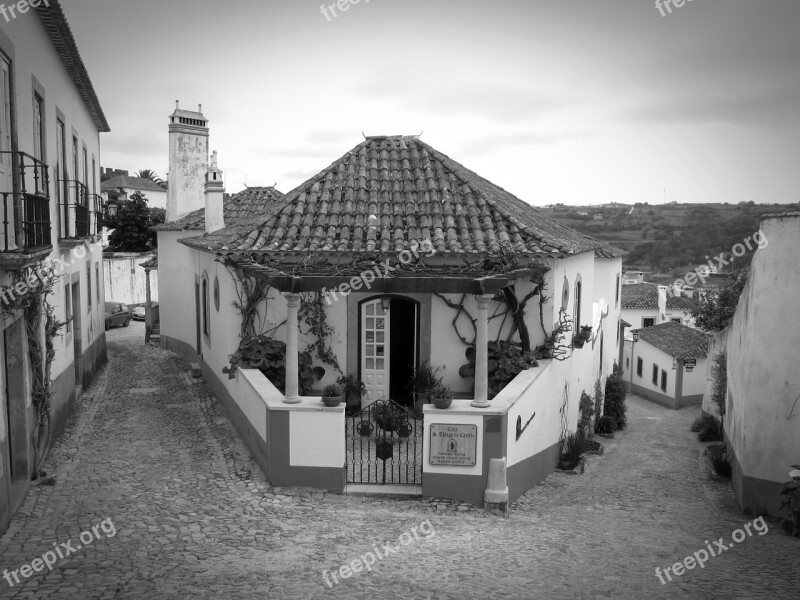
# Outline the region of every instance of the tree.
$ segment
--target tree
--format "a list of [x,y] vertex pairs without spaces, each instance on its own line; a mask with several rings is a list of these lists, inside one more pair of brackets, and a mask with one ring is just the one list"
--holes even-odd
[[166,184],[154,171],[147,169],[139,170],[134,176],[145,179],[148,179],[157,185],[166,190]]
[[117,216],[112,220],[104,220],[104,226],[114,230],[109,237],[109,246],[107,250],[121,252],[145,252],[157,248],[157,235],[153,227],[165,221],[165,211],[161,209],[148,207],[146,197],[138,192],[132,195],[129,200],[117,201],[118,205]]
[[747,279],[749,267],[741,270],[734,279],[726,284],[716,293],[711,294],[697,306],[693,309],[692,313],[698,327],[707,331],[721,331],[727,326],[733,317],[741,294]]

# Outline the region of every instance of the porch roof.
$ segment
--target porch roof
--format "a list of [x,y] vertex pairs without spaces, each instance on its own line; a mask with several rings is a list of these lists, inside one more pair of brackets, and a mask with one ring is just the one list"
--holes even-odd
[[352,291],[363,289],[379,293],[454,293],[495,294],[503,288],[521,281],[537,281],[548,269],[540,260],[529,257],[490,255],[461,257],[459,261],[446,258],[407,255],[405,262],[394,253],[282,253],[245,253],[228,251],[220,254],[220,261],[266,282],[281,292],[319,292],[323,290],[334,290],[346,282]]

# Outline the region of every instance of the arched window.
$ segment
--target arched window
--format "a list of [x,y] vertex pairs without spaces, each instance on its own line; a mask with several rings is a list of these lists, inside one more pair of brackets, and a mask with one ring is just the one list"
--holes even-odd
[[574,326],[573,330],[577,333],[580,329],[581,325],[581,313],[582,291],[582,279],[580,274],[576,277],[574,296]]
[[202,283],[202,311],[203,317],[202,328],[205,335],[210,337],[210,308],[208,282],[207,276],[204,275]]

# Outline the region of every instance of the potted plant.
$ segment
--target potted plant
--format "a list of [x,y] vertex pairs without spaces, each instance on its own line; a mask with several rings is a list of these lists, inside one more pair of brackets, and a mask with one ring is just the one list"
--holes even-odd
[[790,480],[784,484],[779,493],[784,497],[781,503],[781,510],[785,511],[782,520],[782,526],[785,532],[792,536],[796,536],[800,535],[800,465],[795,464],[791,466],[792,469],[789,474]]
[[449,388],[440,382],[434,388],[430,390],[430,396],[436,408],[441,409],[448,409],[452,403],[453,397]]
[[352,375],[343,375],[338,378],[337,382],[341,387],[345,396],[346,402],[346,414],[352,415],[358,412],[361,407],[361,397],[367,393],[365,384]]
[[592,326],[584,325],[580,329],[575,335],[573,339],[573,346],[576,348],[582,348],[586,342],[590,340],[591,336]]
[[429,392],[441,383],[441,379],[438,375],[439,368],[433,368],[426,360],[417,368],[413,368],[412,376],[406,388],[414,397],[414,413],[418,416],[422,416],[422,406],[426,400],[430,400]]
[[339,384],[329,384],[324,389],[322,393],[322,400],[325,405],[329,407],[333,407],[338,406],[343,399],[344,395],[342,388]]

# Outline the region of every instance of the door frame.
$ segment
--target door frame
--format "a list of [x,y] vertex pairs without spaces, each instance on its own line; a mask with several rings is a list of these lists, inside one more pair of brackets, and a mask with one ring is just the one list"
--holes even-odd
[[[367,294],[356,300],[356,315],[355,322],[357,334],[355,347],[356,351],[357,378],[363,382],[362,367],[362,348],[362,337],[364,333],[362,325],[362,311],[365,304],[379,300],[384,297],[388,297],[393,300],[397,299],[415,305],[415,336],[414,353],[415,369],[422,363],[422,332],[423,312],[427,312],[428,318],[427,337],[428,361],[430,352],[430,303],[427,311],[423,311],[423,303],[420,298],[401,294]],[[386,364],[386,380],[387,396],[391,387],[391,369],[390,365],[392,358],[389,349],[392,333],[391,307],[388,316],[388,338],[386,342],[387,350],[384,354],[388,356]]]

